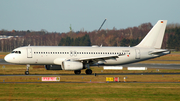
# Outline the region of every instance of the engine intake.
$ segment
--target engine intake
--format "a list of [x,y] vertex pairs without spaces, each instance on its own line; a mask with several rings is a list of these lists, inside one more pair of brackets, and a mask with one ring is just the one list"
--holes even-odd
[[62,64],[62,69],[65,70],[79,70],[83,69],[83,64],[81,62],[75,61],[63,61]]

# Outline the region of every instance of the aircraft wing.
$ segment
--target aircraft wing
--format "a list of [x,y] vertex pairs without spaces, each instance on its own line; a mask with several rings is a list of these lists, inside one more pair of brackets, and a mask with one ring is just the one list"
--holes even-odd
[[117,54],[115,55],[106,55],[93,57],[87,57],[77,58],[76,60],[82,61],[95,60],[102,59],[100,60],[104,59],[103,60],[111,59],[115,59],[119,57],[117,56],[121,56],[126,54],[118,54],[120,55]]
[[119,57],[117,56],[122,56],[126,54],[115,54],[113,55],[105,55],[93,57],[89,57],[75,58],[71,58],[67,59],[63,58],[57,58],[54,60],[54,64],[59,65],[63,65],[61,64],[62,62],[62,61],[66,60],[70,60],[73,59],[71,60],[82,61],[87,61],[91,60],[96,61],[100,61],[98,60],[104,61],[110,59],[112,59],[117,60],[115,59]]

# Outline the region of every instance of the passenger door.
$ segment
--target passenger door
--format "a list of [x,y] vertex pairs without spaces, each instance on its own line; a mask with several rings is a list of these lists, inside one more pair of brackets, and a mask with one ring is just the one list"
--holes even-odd
[[32,58],[32,48],[27,48],[27,58]]

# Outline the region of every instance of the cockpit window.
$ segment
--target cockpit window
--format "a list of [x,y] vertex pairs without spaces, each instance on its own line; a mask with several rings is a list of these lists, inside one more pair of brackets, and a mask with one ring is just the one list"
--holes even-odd
[[12,51],[11,53],[21,54],[21,51]]

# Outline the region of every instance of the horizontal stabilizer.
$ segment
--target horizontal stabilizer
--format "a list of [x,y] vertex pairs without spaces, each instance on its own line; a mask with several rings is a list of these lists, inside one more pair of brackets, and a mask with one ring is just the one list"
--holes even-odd
[[157,50],[149,52],[149,54],[157,54],[166,53],[170,54],[170,51],[168,50]]

